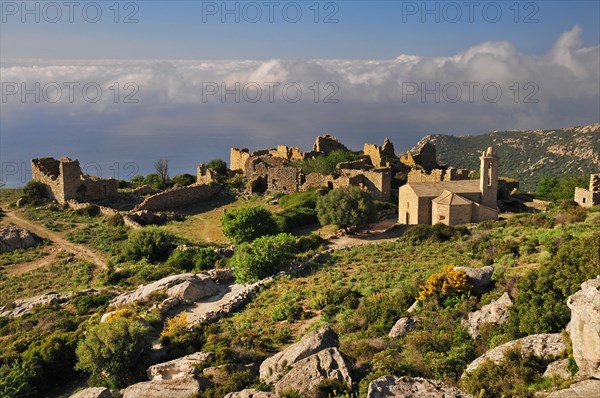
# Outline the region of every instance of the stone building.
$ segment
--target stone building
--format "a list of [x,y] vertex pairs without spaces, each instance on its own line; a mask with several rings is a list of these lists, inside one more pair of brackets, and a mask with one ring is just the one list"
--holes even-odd
[[63,157],[57,160],[51,157],[41,158],[32,159],[32,180],[42,182],[46,188],[46,196],[61,203],[73,200],[80,202],[85,202],[99,200],[107,198],[116,195],[118,190],[118,182],[114,179],[104,179],[97,177],[83,174],[78,160],[72,160],[67,157]]
[[592,174],[590,177],[589,189],[587,189],[576,187],[575,192],[574,201],[583,207],[591,207],[596,205],[600,205],[600,174]]
[[432,224],[441,223],[449,225],[456,225],[466,223],[479,222],[487,220],[496,220],[498,216],[497,198],[498,192],[498,159],[493,148],[489,147],[481,156],[480,180],[447,180],[432,182],[410,182],[399,189],[399,224]]

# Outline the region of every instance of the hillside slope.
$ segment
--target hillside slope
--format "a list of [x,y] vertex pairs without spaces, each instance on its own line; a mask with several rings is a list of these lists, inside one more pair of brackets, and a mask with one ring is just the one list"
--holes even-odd
[[595,172],[600,172],[600,123],[586,126],[581,126],[550,130],[527,130],[492,132],[475,136],[428,135],[421,140],[415,148],[429,141],[436,146],[438,162],[460,168],[478,170],[480,152],[490,146],[494,146],[501,158],[500,163],[501,175],[518,179],[523,189],[533,190],[542,176],[549,175],[553,176],[589,174]]

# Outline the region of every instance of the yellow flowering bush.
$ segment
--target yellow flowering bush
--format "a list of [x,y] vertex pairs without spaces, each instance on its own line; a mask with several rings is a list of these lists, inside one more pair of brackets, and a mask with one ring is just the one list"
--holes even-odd
[[427,280],[425,284],[420,287],[417,299],[422,302],[432,298],[442,301],[450,297],[459,297],[469,292],[472,287],[468,282],[466,273],[461,270],[456,270],[454,264],[443,266],[442,272],[432,274]]

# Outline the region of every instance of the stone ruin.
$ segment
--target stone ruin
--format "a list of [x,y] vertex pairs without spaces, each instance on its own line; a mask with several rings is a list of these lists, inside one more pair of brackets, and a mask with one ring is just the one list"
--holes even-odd
[[600,205],[600,174],[592,174],[590,177],[589,189],[587,189],[576,187],[575,192],[574,201],[583,207],[591,207],[596,205]]
[[391,170],[382,159],[395,159],[393,146],[389,140],[385,141],[383,147],[369,144],[364,145],[368,152],[360,161],[340,163],[332,174],[328,175],[313,173],[305,175],[302,169],[292,165],[295,161],[323,156],[337,150],[349,150],[332,135],[317,136],[312,151],[304,154],[300,148],[281,145],[274,149],[261,150],[250,153],[247,148],[239,149],[231,147],[230,156],[230,168],[243,174],[248,182],[248,191],[252,193],[271,191],[290,193],[321,187],[336,188],[349,185],[358,186],[370,192],[378,200],[389,200],[391,188]]
[[441,166],[437,161],[437,155],[435,146],[431,142],[427,142],[418,146],[416,150],[412,152],[410,151],[400,157],[400,163],[407,170],[406,177],[406,182],[434,182],[451,181],[468,180],[472,170],[464,169],[458,169],[451,167]]
[[45,194],[49,199],[53,199],[63,204],[71,200],[82,202],[99,200],[109,198],[117,194],[118,188],[118,182],[114,179],[104,179],[97,177],[83,174],[78,160],[72,160],[67,157],[63,157],[57,160],[51,157],[40,158],[32,159],[32,177],[34,181],[38,181],[44,184],[46,188]]

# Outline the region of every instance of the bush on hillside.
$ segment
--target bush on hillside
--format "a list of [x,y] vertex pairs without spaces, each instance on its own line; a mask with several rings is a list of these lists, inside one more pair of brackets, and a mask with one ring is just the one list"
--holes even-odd
[[239,246],[233,257],[231,258],[230,263],[234,270],[234,275],[238,283],[252,283],[271,275],[291,261],[296,249],[296,240],[291,234],[284,233],[276,235],[259,237],[250,244],[246,243]]
[[412,226],[403,234],[401,238],[404,242],[414,244],[419,244],[423,242],[444,242],[464,236],[468,236],[470,233],[466,227],[462,226],[455,227],[439,223],[434,225],[427,225],[421,224]]
[[187,271],[198,271],[207,270],[213,268],[215,263],[219,258],[218,254],[216,254],[213,248],[208,247],[202,248],[182,250],[175,250],[168,259],[166,263],[167,266],[171,266],[180,270]]
[[366,225],[375,220],[376,214],[375,207],[371,195],[357,187],[351,186],[346,186],[334,190],[325,195],[318,198],[316,207],[319,222],[323,225],[332,224],[347,230]]
[[124,387],[142,379],[145,374],[144,358],[150,351],[151,347],[148,335],[148,327],[139,321],[125,318],[117,318],[117,319],[100,323],[88,330],[85,339],[78,344],[76,351],[78,360],[77,369],[91,373],[91,383],[97,385],[103,385],[113,388]]
[[148,227],[136,230],[130,233],[124,245],[124,254],[127,259],[135,261],[145,259],[151,262],[155,262],[163,260],[167,257],[175,242],[175,236],[169,232],[156,227]]
[[196,177],[190,174],[184,173],[186,174],[181,174],[177,175],[172,178],[172,182],[180,186],[187,186],[192,184],[196,182]]
[[40,203],[44,200],[46,189],[44,184],[38,181],[31,180],[25,185],[23,189],[23,197],[25,198],[26,202],[31,204],[36,205]]
[[275,218],[270,211],[260,206],[244,207],[239,209],[235,209],[224,213],[221,219],[223,234],[237,244],[248,243],[262,236],[277,234],[280,230]]
[[427,279],[426,283],[419,288],[419,295],[417,300],[424,302],[430,299],[433,299],[442,305],[446,300],[466,295],[471,290],[472,286],[468,283],[466,273],[461,270],[456,270],[453,264],[451,265],[444,266],[442,272],[433,274]]
[[571,176],[553,177],[545,176],[540,179],[536,191],[536,195],[541,198],[555,202],[559,202],[565,200],[573,200],[575,188],[578,187],[588,187],[589,183],[588,177],[580,176],[575,177]]

